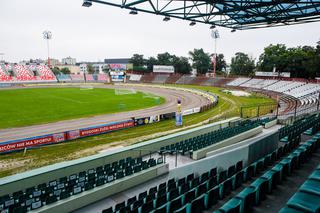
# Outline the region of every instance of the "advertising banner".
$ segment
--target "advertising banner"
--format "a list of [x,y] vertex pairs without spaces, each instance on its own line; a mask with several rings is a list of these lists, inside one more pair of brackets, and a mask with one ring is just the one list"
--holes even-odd
[[126,64],[109,64],[110,69],[113,70],[122,70],[122,71],[126,70]]
[[183,117],[184,115],[188,115],[198,113],[200,112],[200,107],[195,107],[197,108],[188,109],[183,111],[182,113]]
[[68,140],[72,140],[75,139],[80,138],[80,130],[71,130],[73,131],[68,131],[67,134],[67,138]]
[[172,66],[154,65],[153,66],[153,72],[158,73],[174,73],[174,67]]
[[168,113],[162,114],[160,116],[160,120],[166,120],[170,119],[175,118],[175,112],[170,112],[172,113]]
[[255,71],[255,76],[259,76],[270,77],[290,77],[290,72],[279,72],[281,73],[275,72],[263,72],[257,71],[256,73]]
[[182,114],[180,113],[176,113],[176,126],[182,126]]
[[134,121],[132,120],[128,121],[126,121],[112,124],[108,125],[106,125],[95,127],[84,129],[80,129],[80,137],[84,137],[92,135],[100,134],[105,133],[111,131],[113,131],[130,127],[133,127],[134,125]]
[[17,150],[26,148],[31,147],[48,144],[62,142],[66,140],[65,133],[58,133],[56,134],[48,135],[44,136],[26,139],[25,139],[18,141],[13,141],[0,144],[0,152],[5,152]]

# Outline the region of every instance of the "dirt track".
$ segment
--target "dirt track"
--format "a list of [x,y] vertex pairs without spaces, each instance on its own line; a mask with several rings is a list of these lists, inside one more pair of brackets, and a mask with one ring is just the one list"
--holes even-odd
[[117,88],[134,89],[134,90],[152,93],[164,97],[167,102],[161,105],[149,108],[126,112],[111,114],[101,115],[90,117],[77,119],[67,120],[45,124],[14,128],[4,129],[0,130],[0,142],[25,138],[48,134],[55,133],[97,125],[129,119],[133,117],[143,117],[161,114],[176,111],[176,102],[178,98],[182,100],[182,109],[188,109],[198,107],[210,103],[207,99],[201,96],[192,93],[179,90],[175,90],[159,88],[145,87],[126,85],[127,86],[100,86],[98,87],[111,88]]

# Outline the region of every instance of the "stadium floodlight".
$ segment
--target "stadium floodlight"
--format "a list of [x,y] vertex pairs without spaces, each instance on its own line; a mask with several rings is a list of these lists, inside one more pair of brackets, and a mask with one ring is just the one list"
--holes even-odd
[[46,29],[43,33],[43,37],[47,42],[47,46],[48,60],[48,65],[50,68],[50,59],[49,44],[49,40],[52,39],[52,32],[47,30]]
[[85,7],[91,7],[92,5],[92,1],[90,0],[84,0],[82,6]]
[[163,19],[163,21],[167,21],[165,22],[170,21],[170,17],[169,16],[165,16]]
[[188,25],[193,26],[197,24],[195,23],[197,22],[193,21]]
[[220,36],[219,33],[217,29],[211,31],[211,36],[214,40],[214,51],[213,62],[214,78],[216,78],[216,63],[217,59],[216,58],[217,54],[216,47],[217,39],[221,37]]
[[210,28],[210,29],[214,29],[216,26],[215,25],[211,25]]
[[132,10],[128,13],[132,15],[137,15],[138,13],[139,12],[135,9]]

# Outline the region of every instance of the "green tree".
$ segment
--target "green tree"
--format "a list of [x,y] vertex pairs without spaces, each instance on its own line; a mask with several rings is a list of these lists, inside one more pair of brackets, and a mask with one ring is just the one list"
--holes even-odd
[[192,67],[196,69],[198,74],[203,74],[207,73],[209,69],[211,66],[211,62],[209,54],[204,52],[205,51],[201,48],[202,49],[194,49],[193,51],[189,51],[190,59],[191,59],[193,63],[192,62]]
[[217,54],[217,58],[216,59],[217,63],[216,66],[216,70],[218,74],[222,74],[226,72],[227,63],[226,62],[223,54]]
[[132,66],[141,67],[145,65],[145,60],[143,56],[144,55],[137,54],[135,54],[130,58],[129,63],[131,63],[134,65]]
[[239,75],[243,75],[247,76],[253,73],[255,66],[254,60],[251,58],[246,54],[241,52],[237,52],[233,58],[231,60],[231,64],[230,66],[231,70],[231,74]]
[[277,70],[282,70],[285,68],[286,64],[285,60],[287,49],[285,45],[283,44],[281,44],[273,45],[272,44],[265,48],[264,49],[264,53],[261,54],[259,58],[258,65],[259,72],[260,71],[270,72],[274,70],[273,69],[275,66]]
[[192,69],[190,64],[188,60],[188,58],[184,57],[180,56],[182,57],[178,57],[174,55],[173,56],[173,65],[176,73],[186,74],[190,74],[190,73]]
[[70,74],[71,73],[69,68],[68,67],[64,67],[60,69],[61,73],[66,74]]
[[94,74],[94,69],[92,65],[93,64],[87,64],[87,73],[90,74]]
[[158,64],[158,60],[154,57],[150,57],[146,60],[147,70],[148,72],[152,72],[153,70],[153,66]]
[[173,65],[173,57],[175,57],[167,52],[163,53],[161,53],[157,55],[158,66],[159,65]]
[[52,71],[55,75],[59,75],[61,73],[59,67],[54,67],[52,70]]

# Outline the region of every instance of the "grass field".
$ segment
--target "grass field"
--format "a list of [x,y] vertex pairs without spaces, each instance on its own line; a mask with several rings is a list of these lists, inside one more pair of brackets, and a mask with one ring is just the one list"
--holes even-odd
[[52,122],[61,120],[85,117],[103,114],[113,113],[133,110],[150,107],[163,103],[165,100],[161,97],[152,96],[148,94],[137,92],[134,94],[128,94],[130,91],[99,88],[90,89],[70,88],[31,88],[25,89],[1,90],[0,93],[0,98],[1,102],[0,107],[0,128],[4,128],[24,126]]
[[[91,155],[96,153],[100,150],[119,145],[125,146],[145,140],[145,136],[167,131],[176,130],[180,132],[181,128],[175,126],[174,119],[146,125],[114,132],[102,135],[85,138],[55,145],[46,146],[31,150],[28,150],[25,157],[22,152],[18,152],[2,155],[0,155],[0,164],[7,165],[5,168],[0,169],[0,177],[5,176],[55,163]],[[181,87],[193,88],[211,92],[219,96],[219,102],[217,106],[205,112],[186,116],[183,117],[184,127],[189,127],[205,120],[211,119],[213,121],[235,116],[239,116],[240,112],[240,107],[244,105],[250,105],[268,103],[274,103],[275,101],[271,99],[257,95],[253,95],[248,97],[237,97],[230,94],[222,93],[220,88],[197,86],[191,86],[185,85]]]

